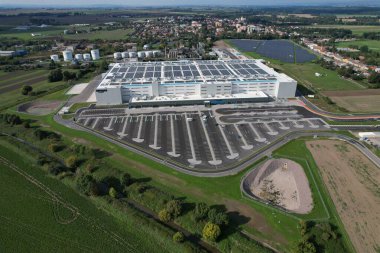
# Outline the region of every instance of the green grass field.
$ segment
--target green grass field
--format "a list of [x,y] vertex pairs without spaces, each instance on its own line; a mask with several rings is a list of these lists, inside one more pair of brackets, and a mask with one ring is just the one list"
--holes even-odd
[[77,40],[95,40],[99,39],[104,40],[119,40],[128,38],[128,36],[132,31],[132,29],[119,29],[115,30],[109,30],[111,31],[104,30],[100,31],[96,31],[89,33],[85,33],[68,35],[64,35],[65,40],[66,39]]
[[96,205],[89,199],[81,196],[67,185],[50,177],[34,165],[36,158],[20,149],[13,146],[7,141],[0,139],[0,156],[12,161],[13,165],[4,164],[0,159],[0,179],[8,184],[1,184],[0,189],[2,193],[0,214],[1,226],[0,251],[5,252],[14,251],[23,252],[27,251],[40,252],[125,252],[171,252],[186,251],[186,247],[172,242],[171,236],[163,236],[156,230],[160,229],[160,225],[153,225],[143,219],[133,210],[124,209],[124,213],[109,209],[109,204],[99,200]]
[[[336,71],[329,70],[322,67],[319,64],[313,63],[293,64],[283,63],[272,63],[273,66],[278,69],[295,79],[299,82],[309,87],[313,87],[315,90],[320,91],[343,90],[357,90],[366,88],[363,83],[351,80],[347,80],[340,77]],[[319,72],[322,76],[318,77],[314,75]]]
[[25,101],[34,97],[26,96],[21,94],[21,89],[23,85],[30,85],[33,87],[33,91],[39,93],[37,92],[47,91],[55,88],[66,83],[63,81],[50,83],[47,79],[48,71],[46,70],[32,70],[30,71],[0,72],[0,108],[4,107]]
[[356,40],[358,41],[340,42],[336,43],[336,46],[339,47],[350,47],[351,45],[360,47],[363,46],[368,46],[369,49],[373,51],[380,52],[380,41],[376,40]]
[[366,32],[380,32],[380,26],[370,26],[352,25],[317,25],[313,26],[308,26],[311,28],[332,28],[343,29],[347,29],[351,30],[354,35],[361,35]]

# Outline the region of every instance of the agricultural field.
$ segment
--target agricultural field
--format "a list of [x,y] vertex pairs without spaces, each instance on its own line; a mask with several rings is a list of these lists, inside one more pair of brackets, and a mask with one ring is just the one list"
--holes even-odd
[[351,30],[354,35],[361,35],[366,32],[380,32],[380,26],[369,26],[351,25],[313,25],[315,26],[310,26],[310,28],[330,28],[343,29],[347,29]]
[[306,143],[315,160],[321,173],[324,182],[336,207],[340,217],[351,240],[357,252],[379,252],[380,246],[380,237],[378,231],[380,223],[380,199],[379,195],[380,173],[377,167],[355,148],[342,141],[328,140],[313,140]]
[[367,90],[347,91],[326,91],[322,93],[327,96],[335,103],[340,107],[344,108],[351,112],[378,112],[380,107],[380,89],[365,89]]
[[31,98],[27,96],[21,94],[21,89],[24,85],[28,85],[32,86],[33,90],[36,94],[60,87],[66,83],[62,81],[59,82],[49,83],[47,78],[48,74],[48,70],[31,70],[29,71],[0,72],[0,107],[2,107],[19,102],[20,103]]
[[[126,209],[122,216],[120,213],[116,219],[104,207],[95,205],[88,199],[79,195],[69,187],[53,178],[48,176],[41,170],[35,166],[35,158],[19,149],[0,139],[0,178],[2,182],[9,182],[1,185],[2,197],[0,201],[1,207],[0,214],[1,225],[0,251],[5,252],[9,251],[60,252],[81,252],[92,251],[135,252],[139,251],[154,252],[175,252],[185,250],[185,246],[172,243],[171,238],[161,236],[154,227],[147,226],[148,222],[141,221],[133,211]],[[138,225],[139,230],[135,230]]]
[[[8,27],[4,28],[4,26],[0,31],[0,38],[6,38],[4,37],[11,38],[16,38],[25,40],[38,39],[43,39],[47,37],[56,36],[62,36],[63,34],[63,30],[66,29],[64,26],[50,26],[52,27],[42,28],[32,28],[29,30],[25,31],[21,31],[13,30],[12,27]],[[36,36],[34,38],[31,34],[33,33],[37,34],[41,34],[41,36]]]
[[279,60],[283,62],[290,63],[300,63],[309,62],[317,58],[316,56],[300,46],[293,43],[293,42],[286,40],[247,40],[233,39],[228,41],[235,47],[243,52],[253,52],[264,56],[268,58]]
[[336,47],[343,47],[358,46],[359,48],[362,46],[368,46],[369,50],[375,51],[376,52],[380,52],[380,41],[378,40],[355,40],[357,41],[340,42],[336,43]]

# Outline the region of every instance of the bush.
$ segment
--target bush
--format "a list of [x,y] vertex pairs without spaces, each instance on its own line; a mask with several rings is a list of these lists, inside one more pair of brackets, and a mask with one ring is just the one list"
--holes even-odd
[[30,124],[29,121],[27,121],[23,122],[24,129],[25,128],[27,129],[30,128]]
[[208,213],[210,209],[208,205],[205,203],[196,203],[196,205],[194,211],[194,219],[197,221],[202,220],[206,218]]
[[203,229],[202,234],[203,238],[207,240],[215,242],[220,235],[221,234],[221,230],[219,226],[210,222],[206,223]]
[[125,173],[121,178],[121,184],[124,186],[128,186],[132,184],[133,183],[131,175],[129,173]]
[[159,219],[164,222],[168,222],[172,220],[172,217],[170,213],[167,209],[162,209],[158,214]]
[[185,238],[182,232],[176,232],[173,236],[173,241],[177,243],[181,243],[184,242]]
[[58,163],[53,163],[49,164],[48,168],[48,172],[51,174],[56,176],[57,175],[66,170],[65,167]]
[[22,95],[28,95],[31,91],[32,93],[33,88],[29,85],[24,85],[21,90]]
[[87,195],[92,195],[97,196],[99,193],[98,185],[95,179],[90,175],[81,175],[77,180],[77,186],[80,191]]
[[117,198],[117,194],[118,195],[116,190],[114,189],[116,188],[111,187],[109,190],[109,196],[113,198]]
[[170,214],[172,218],[176,218],[181,214],[182,210],[182,205],[181,201],[177,200],[172,200],[168,202],[167,201],[166,208],[167,210]]
[[66,157],[65,163],[67,167],[72,169],[76,168],[77,164],[78,166],[79,161],[77,157],[78,156],[73,155],[69,156],[67,159]]
[[60,149],[60,145],[55,143],[52,143],[48,145],[48,148],[50,152],[54,152],[54,153],[59,151]]

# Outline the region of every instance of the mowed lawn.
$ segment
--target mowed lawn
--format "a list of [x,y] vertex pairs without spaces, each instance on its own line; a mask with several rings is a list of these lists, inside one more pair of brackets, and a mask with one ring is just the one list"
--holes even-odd
[[66,39],[79,40],[95,40],[99,39],[106,40],[115,40],[126,39],[129,34],[134,30],[130,29],[115,29],[117,30],[113,30],[107,31],[109,30],[96,31],[88,33],[84,33],[68,35],[64,35],[65,40]]
[[[287,64],[274,64],[275,67],[279,69],[283,72],[295,79],[299,82],[309,87],[313,87],[314,89],[319,91],[348,90],[356,90],[365,89],[365,87],[360,83],[352,80],[348,80],[341,77],[334,71],[326,69],[315,63],[291,64]],[[317,77],[314,73],[320,73],[323,76]]]
[[28,85],[32,86],[34,92],[39,92],[46,91],[64,83],[63,81],[51,83],[47,80],[48,74],[48,70],[32,70],[28,71],[0,72],[0,107],[5,106],[12,103],[12,104],[18,101],[21,102],[29,97],[21,94],[21,90],[24,85]]
[[355,41],[351,41],[343,42],[336,43],[336,46],[339,47],[343,47],[358,46],[359,48],[362,46],[368,46],[368,47],[370,50],[380,52],[380,41],[378,40],[359,40]]
[[366,32],[380,32],[380,26],[374,26],[356,25],[318,25],[314,26],[309,26],[309,28],[327,28],[346,29],[351,30],[353,34],[357,35],[361,35]]

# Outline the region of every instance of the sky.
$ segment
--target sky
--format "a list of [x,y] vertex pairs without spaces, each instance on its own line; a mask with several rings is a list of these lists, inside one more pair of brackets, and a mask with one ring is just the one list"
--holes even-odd
[[18,6],[31,6],[35,5],[40,7],[43,6],[49,7],[56,6],[64,6],[68,7],[83,6],[109,5],[128,6],[161,6],[170,5],[174,6],[183,5],[253,5],[259,6],[264,5],[341,5],[362,5],[371,5],[371,3],[375,4],[376,0],[371,1],[369,0],[268,0],[264,1],[260,0],[189,0],[118,0],[67,0],[63,0],[59,1],[55,0],[0,0],[0,7],[9,5]]

